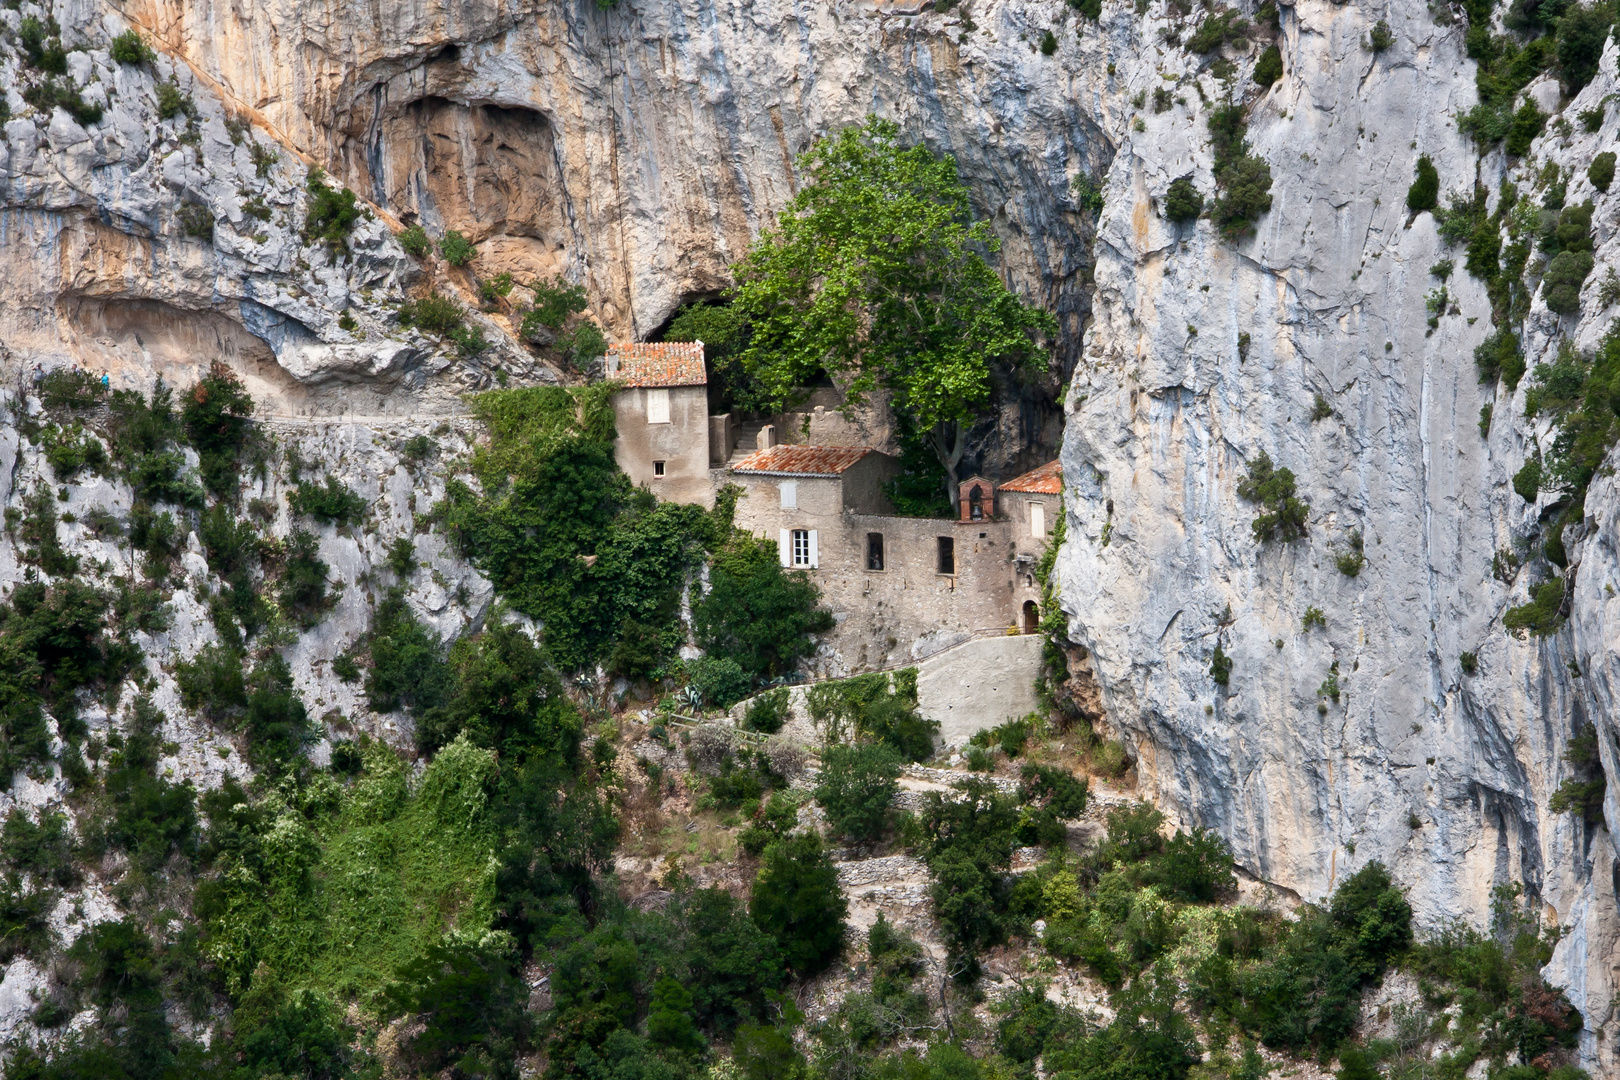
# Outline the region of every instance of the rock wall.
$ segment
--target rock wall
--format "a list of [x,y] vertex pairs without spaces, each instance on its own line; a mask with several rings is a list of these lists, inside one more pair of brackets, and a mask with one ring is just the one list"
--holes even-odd
[[[1526,504],[1510,478],[1550,432],[1523,419],[1528,377],[1513,396],[1479,382],[1471,352],[1491,330],[1489,298],[1437,235],[1434,214],[1410,214],[1404,200],[1420,152],[1438,164],[1443,192],[1473,189],[1477,154],[1455,121],[1476,100],[1460,24],[1442,27],[1417,3],[1389,9],[1396,46],[1379,55],[1362,45],[1374,15],[1356,7],[1303,1],[1282,10],[1284,77],[1252,105],[1249,138],[1274,171],[1273,206],[1251,238],[1226,243],[1207,220],[1176,227],[1160,215],[1169,181],[1187,173],[1209,191],[1211,159],[1203,123],[1178,104],[1134,132],[1121,127],[1097,243],[1095,318],[1070,393],[1063,459],[1071,518],[1059,569],[1073,636],[1089,650],[1109,721],[1135,748],[1142,785],[1189,822],[1219,828],[1249,872],[1315,899],[1372,858],[1390,864],[1429,926],[1458,915],[1484,926],[1494,886],[1522,881],[1550,921],[1571,927],[1549,971],[1587,1015],[1581,1050],[1589,1065],[1612,1068],[1616,902],[1610,834],[1548,811],[1549,796],[1571,769],[1561,759],[1574,730],[1592,721],[1612,737],[1613,634],[1602,621],[1614,604],[1613,479],[1595,485],[1586,505],[1596,524],[1569,557],[1578,568],[1570,631],[1520,642],[1502,629],[1505,608],[1525,602],[1533,574],[1494,577],[1493,554],[1533,535],[1551,496]],[[1494,192],[1502,178],[1537,196],[1535,174],[1550,159],[1570,170],[1569,204],[1595,197],[1598,270],[1588,281],[1584,318],[1559,317],[1534,300],[1525,347],[1529,366],[1552,358],[1562,334],[1591,349],[1613,313],[1596,301],[1597,281],[1614,261],[1614,203],[1584,180],[1587,162],[1613,139],[1614,117],[1595,135],[1544,135],[1520,164],[1497,152],[1477,162],[1477,178]],[[1238,481],[1261,452],[1294,473],[1311,513],[1303,540],[1260,544],[1250,530],[1257,508],[1237,495]],[[1570,118],[1614,90],[1615,46],[1610,42],[1599,77],[1563,110]],[[1430,329],[1424,298],[1439,284],[1428,268],[1452,256],[1451,303]],[[1160,61],[1186,99],[1221,95],[1213,77],[1176,64]],[[1354,577],[1336,567],[1360,531],[1367,561]],[[1216,647],[1233,663],[1226,686],[1211,675]],[[1494,406],[1488,437],[1481,434],[1481,406]],[[1477,674],[1463,670],[1462,653],[1477,653]]]

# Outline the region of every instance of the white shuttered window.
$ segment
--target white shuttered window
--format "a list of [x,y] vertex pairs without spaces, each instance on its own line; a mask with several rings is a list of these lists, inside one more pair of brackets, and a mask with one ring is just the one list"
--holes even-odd
[[665,388],[649,388],[647,392],[647,420],[649,424],[662,424],[670,422],[670,409],[669,390]]
[[1037,539],[1043,539],[1047,536],[1044,505],[1039,503],[1029,503],[1031,536]]
[[797,493],[797,485],[795,480],[784,480],[779,484],[780,498],[780,505],[782,509],[797,509],[796,497]]

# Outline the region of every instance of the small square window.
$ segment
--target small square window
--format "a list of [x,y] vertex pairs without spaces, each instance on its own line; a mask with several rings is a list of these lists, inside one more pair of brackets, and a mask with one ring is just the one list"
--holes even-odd
[[653,461],[653,474],[655,478],[660,478],[665,476],[665,462],[661,460]]

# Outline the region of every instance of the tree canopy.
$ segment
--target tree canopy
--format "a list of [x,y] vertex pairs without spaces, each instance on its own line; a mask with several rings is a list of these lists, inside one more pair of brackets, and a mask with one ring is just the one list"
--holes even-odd
[[846,383],[851,404],[880,389],[891,393],[893,406],[938,456],[953,487],[968,428],[992,399],[994,366],[1027,367],[1037,362],[1040,336],[1056,332],[1056,322],[1048,313],[1024,303],[1007,288],[987,259],[1000,245],[987,223],[975,220],[953,158],[932,154],[924,145],[902,146],[896,124],[874,117],[817,142],[800,161],[804,184],[778,220],[735,269],[738,281],[733,305],[751,328],[741,362],[778,408],[822,371]]

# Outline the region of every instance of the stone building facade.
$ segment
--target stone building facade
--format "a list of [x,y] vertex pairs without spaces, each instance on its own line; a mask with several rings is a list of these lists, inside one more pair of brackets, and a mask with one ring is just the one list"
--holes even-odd
[[1038,627],[1041,601],[1040,587],[1035,578],[1035,568],[1043,554],[1062,511],[1062,479],[1060,462],[1052,461],[998,486],[998,514],[1009,523],[1011,535],[1011,554],[1016,587],[1019,594],[1019,622],[1025,632],[1033,632]]
[[[970,637],[996,633],[1033,632],[1038,621],[1039,590],[1029,575],[1019,574],[1017,525],[996,512],[996,485],[980,476],[963,483],[965,492],[977,487],[980,497],[955,520],[896,516],[883,493],[883,483],[899,471],[898,461],[868,448],[779,445],[745,457],[731,466],[728,479],[745,489],[735,514],[738,527],[776,541],[783,566],[809,573],[838,622],[828,641],[847,670],[863,670],[911,661]],[[1028,602],[1037,604],[1034,620],[1023,618]]]
[[637,486],[646,485],[664,500],[712,506],[716,488],[711,475],[711,426],[708,404],[706,368],[702,343],[613,344],[604,358],[604,378],[618,382],[622,388],[613,396],[616,424],[615,456],[620,466]]
[[900,472],[899,460],[868,445],[779,443],[773,433],[814,436],[818,432],[847,436],[855,431],[847,419],[825,407],[763,427],[753,434],[760,449],[734,457],[730,417],[709,417],[702,343],[615,344],[607,355],[604,374],[623,386],[613,398],[617,424],[616,456],[625,473],[666,500],[712,506],[717,491],[730,482],[743,488],[734,519],[739,527],[776,544],[783,567],[805,572],[816,582],[837,623],[828,640],[827,675],[866,670],[913,661],[975,636],[1037,632],[1041,595],[1033,573],[1060,505],[1061,477],[1056,461],[999,486],[985,476],[971,476],[959,484],[959,512],[955,520],[896,516],[884,485]]

